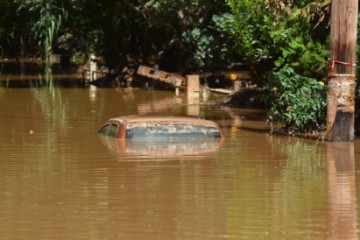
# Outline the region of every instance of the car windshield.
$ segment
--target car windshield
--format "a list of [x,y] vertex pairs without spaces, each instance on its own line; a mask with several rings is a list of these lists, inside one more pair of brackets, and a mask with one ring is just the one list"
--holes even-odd
[[139,125],[127,126],[125,137],[127,139],[155,138],[170,138],[174,137],[179,138],[179,137],[192,138],[221,138],[221,134],[217,128],[209,126],[201,126],[181,124],[173,124],[159,125],[155,124],[153,125]]

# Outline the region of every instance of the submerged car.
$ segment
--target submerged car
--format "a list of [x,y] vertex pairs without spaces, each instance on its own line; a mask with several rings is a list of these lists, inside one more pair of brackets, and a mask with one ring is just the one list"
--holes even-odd
[[223,139],[224,135],[218,125],[213,121],[189,117],[169,117],[147,116],[129,116],[125,117],[118,117],[110,119],[103,124],[97,134],[115,139],[138,140],[150,139],[185,138],[204,138]]

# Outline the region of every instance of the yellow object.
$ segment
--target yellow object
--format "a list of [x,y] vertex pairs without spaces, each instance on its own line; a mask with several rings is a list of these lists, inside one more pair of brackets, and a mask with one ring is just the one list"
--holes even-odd
[[237,75],[235,74],[230,74],[230,79],[233,81],[237,80]]

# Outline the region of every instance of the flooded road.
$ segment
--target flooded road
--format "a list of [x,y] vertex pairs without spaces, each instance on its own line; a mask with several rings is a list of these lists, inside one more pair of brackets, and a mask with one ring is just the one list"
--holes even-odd
[[[249,110],[234,110],[189,103],[184,95],[177,97],[170,91],[131,89],[57,87],[51,84],[44,87],[32,87],[0,88],[0,239],[329,239],[358,239],[359,233],[360,140],[353,143],[329,143],[267,134],[263,113]],[[171,145],[160,148],[165,151],[160,154],[154,145],[120,147],[116,141],[110,142],[102,141],[96,133],[101,124],[110,117],[136,114],[195,116],[212,120],[220,125],[226,137],[221,144],[201,143]],[[174,148],[182,150],[172,155]]]

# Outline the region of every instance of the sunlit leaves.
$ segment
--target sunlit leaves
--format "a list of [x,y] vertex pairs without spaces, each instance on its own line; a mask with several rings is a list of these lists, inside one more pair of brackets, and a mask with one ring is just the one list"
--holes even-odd
[[268,121],[272,124],[278,123],[287,128],[290,128],[296,131],[301,131],[322,130],[325,125],[325,117],[326,103],[325,94],[326,90],[323,83],[311,78],[304,77],[299,75],[294,72],[293,68],[286,66],[286,67],[277,72],[272,73],[269,78],[268,86],[271,92],[267,100],[272,104],[268,115]]
[[280,68],[286,65],[290,65],[298,72],[302,72],[305,76],[320,77],[324,77],[324,69],[326,68],[327,46],[325,45],[328,34],[320,34],[328,32],[323,25],[321,29],[314,30],[315,24],[319,25],[320,19],[315,22],[310,20],[315,19],[311,14],[311,11],[305,11],[315,6],[324,18],[327,12],[322,8],[327,5],[320,4],[325,1],[304,0],[300,1],[268,0],[227,0],[233,15],[232,20],[227,22],[227,28],[235,43],[235,50],[249,61],[255,64],[265,58],[268,64],[274,63],[275,66]]

